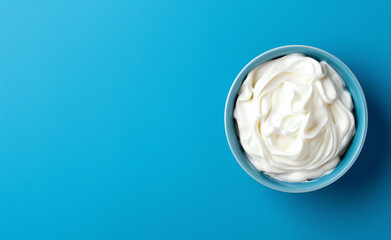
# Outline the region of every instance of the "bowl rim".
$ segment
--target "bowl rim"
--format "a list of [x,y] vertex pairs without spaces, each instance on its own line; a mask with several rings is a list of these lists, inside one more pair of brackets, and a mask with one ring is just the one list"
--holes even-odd
[[[354,74],[347,65],[338,58],[332,54],[328,52],[318,48],[306,45],[286,45],[277,47],[264,52],[254,58],[242,68],[242,69],[236,77],[231,86],[228,93],[225,104],[224,117],[224,125],[226,137],[231,151],[234,156],[236,160],[244,171],[251,177],[258,182],[267,187],[281,192],[294,193],[301,193],[310,192],[321,189],[330,185],[339,179],[350,169],[357,159],[361,152],[365,142],[368,129],[368,111],[366,99],[364,93],[360,84],[358,80]],[[354,81],[357,85],[360,91],[360,97],[362,97],[364,108],[365,115],[364,116],[364,133],[359,145],[356,148],[357,153],[350,161],[348,165],[344,167],[340,173],[334,178],[310,189],[295,189],[289,190],[285,189],[281,189],[273,186],[266,181],[263,181],[253,176],[243,165],[232,146],[227,128],[227,115],[228,103],[232,96],[232,91],[236,83],[239,79],[243,72],[247,70],[253,62],[257,61],[258,59],[271,52],[286,48],[306,48],[317,51],[321,52],[332,57],[344,67],[351,75]]]

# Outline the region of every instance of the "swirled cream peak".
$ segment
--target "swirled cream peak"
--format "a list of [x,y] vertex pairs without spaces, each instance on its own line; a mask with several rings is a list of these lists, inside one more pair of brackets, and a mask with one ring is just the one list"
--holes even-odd
[[338,165],[341,157],[355,132],[355,121],[352,113],[353,105],[351,97],[338,73],[325,62],[319,62],[312,58],[299,54],[292,54],[266,62],[250,72],[241,87],[234,112],[239,134],[240,141],[249,159],[258,170],[278,179],[291,182],[302,182],[314,179],[330,173]]

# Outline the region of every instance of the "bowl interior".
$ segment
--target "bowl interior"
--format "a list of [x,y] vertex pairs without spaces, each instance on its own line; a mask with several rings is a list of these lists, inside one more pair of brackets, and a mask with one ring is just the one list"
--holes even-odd
[[[273,189],[286,192],[306,192],[316,190],[326,186],[332,183],[342,176],[353,164],[357,158],[361,150],[364,143],[366,134],[368,121],[366,101],[363,92],[359,83],[350,69],[334,56],[322,50],[307,46],[298,46],[287,46],[274,49],[264,53],[252,60],[239,74],[235,80],[228,95],[225,112],[225,125],[228,141],[231,149],[235,157],[243,169],[253,178],[264,185]],[[351,94],[354,105],[354,110],[356,125],[356,132],[341,160],[340,164],[329,174],[320,178],[308,182],[300,183],[295,183],[280,181],[258,171],[252,164],[245,154],[238,137],[236,130],[235,121],[233,117],[233,113],[238,93],[243,82],[249,72],[265,62],[292,53],[301,53],[320,61],[325,61],[338,72],[345,83],[347,89]]]

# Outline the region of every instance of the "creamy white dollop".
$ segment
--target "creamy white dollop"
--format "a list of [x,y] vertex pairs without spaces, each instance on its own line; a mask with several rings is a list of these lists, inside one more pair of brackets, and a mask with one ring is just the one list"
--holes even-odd
[[241,87],[234,112],[234,117],[237,123],[240,141],[249,159],[258,170],[278,179],[291,182],[303,182],[318,178],[330,173],[339,164],[341,155],[343,154],[355,132],[355,120],[352,113],[353,105],[350,93],[345,89],[345,85],[338,73],[325,62],[319,62],[312,58],[299,54],[292,54],[266,62],[250,72]]

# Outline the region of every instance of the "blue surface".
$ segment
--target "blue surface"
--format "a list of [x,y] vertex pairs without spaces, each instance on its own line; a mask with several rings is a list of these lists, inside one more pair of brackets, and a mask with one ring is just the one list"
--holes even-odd
[[[199,1],[192,3],[177,1],[117,1],[52,1],[7,1],[0,4],[0,239],[315,239],[384,239],[391,236],[391,177],[390,125],[391,119],[391,44],[390,3],[375,1],[331,1],[316,2],[312,1],[230,2]],[[233,80],[246,63],[267,49],[289,44],[303,44],[318,47],[335,55],[350,67],[360,81],[367,99],[369,114],[369,127],[366,143],[356,163],[340,180],[321,190],[304,194],[287,194],[266,188],[249,177],[236,162],[227,144],[223,121],[225,100]]]
[[[290,45],[276,48],[268,51],[258,56],[246,65],[237,76],[229,92],[225,106],[224,121],[227,139],[232,152],[238,162],[245,171],[253,178],[264,185],[273,189],[285,192],[298,193],[308,192],[320,189],[329,185],[337,180],[350,169],[356,160],[364,144],[368,126],[368,114],[366,100],[362,89],[357,79],[348,67],[336,57],[320,49],[309,46],[297,45]],[[296,183],[277,180],[257,170],[246,156],[245,152],[240,143],[236,125],[233,114],[237,98],[243,82],[246,78],[249,72],[266,62],[293,53],[300,53],[315,59],[320,62],[325,61],[336,71],[343,80],[346,88],[350,93],[354,104],[355,126],[355,134],[343,156],[341,157],[341,161],[337,167],[329,174],[317,179],[301,183]]]

